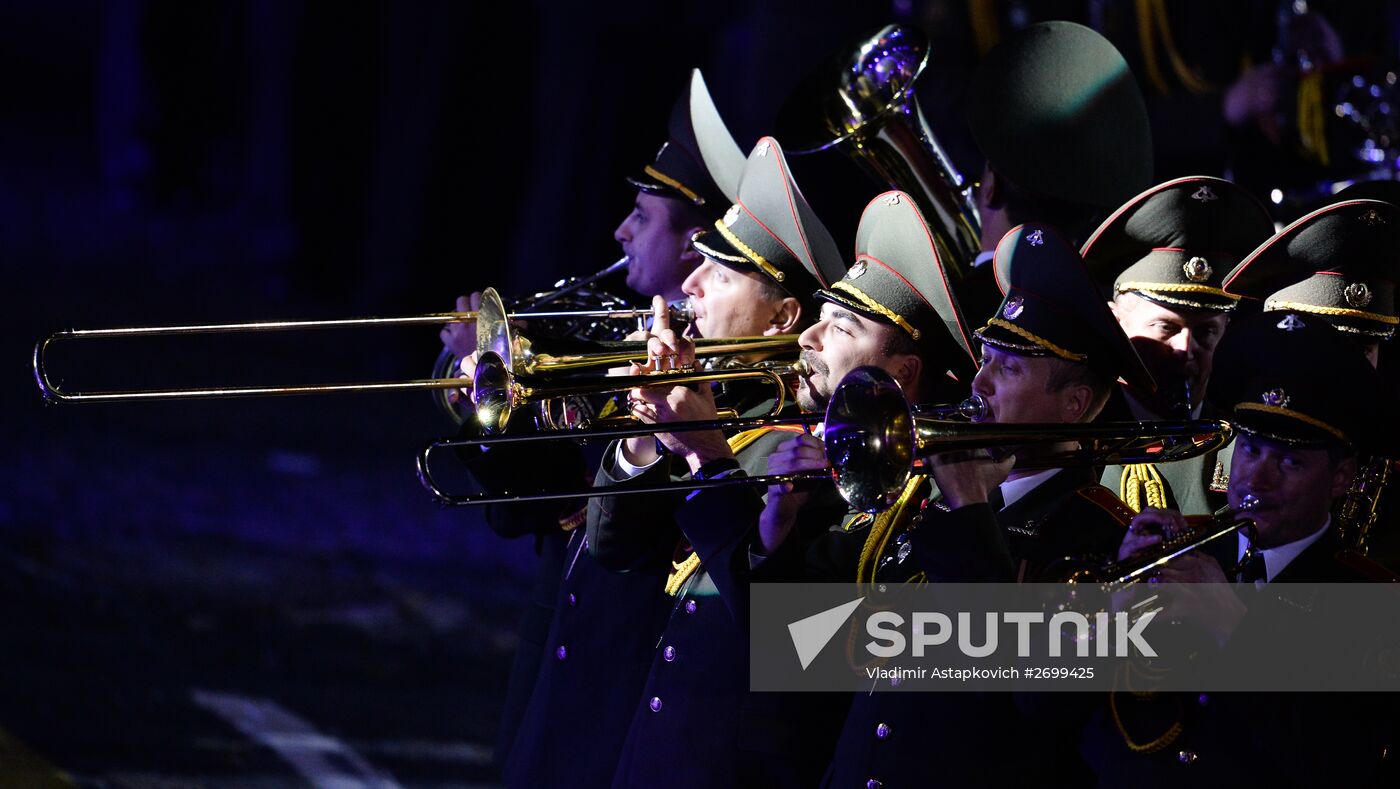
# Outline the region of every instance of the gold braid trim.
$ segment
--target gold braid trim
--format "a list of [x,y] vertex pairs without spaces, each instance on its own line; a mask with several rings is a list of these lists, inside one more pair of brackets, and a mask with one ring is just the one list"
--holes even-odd
[[905,522],[905,514],[912,503],[917,513],[917,505],[914,501],[917,492],[927,478],[925,475],[912,475],[893,506],[875,517],[863,546],[858,564],[856,580],[858,584],[873,584],[878,566],[886,548],[897,527]]
[[1030,341],[1043,349],[1047,350],[1064,359],[1075,362],[1082,362],[1087,359],[1087,355],[1072,352],[1057,345],[1021,327],[1007,321],[995,317],[988,320],[987,327],[997,327],[1009,331]]
[[832,285],[832,290],[838,290],[849,295],[862,305],[889,320],[910,334],[915,341],[919,340],[921,336],[920,331],[912,326],[906,319],[879,303],[846,280],[842,280]]
[[[675,596],[683,585],[699,568],[701,563],[698,554],[692,550],[686,558],[680,562],[672,561],[673,568],[666,581],[665,591],[668,596]],[[776,430],[782,430],[790,432],[800,432],[801,428],[762,427],[741,432],[729,437],[727,441],[732,452],[738,453],[767,433]]]
[[[927,475],[913,475],[891,508],[875,516],[862,549],[857,568],[857,584],[873,586],[880,561],[892,537],[900,525],[906,522],[906,515],[913,504],[913,514],[917,514],[919,505],[915,501],[916,494],[926,479]],[[884,662],[884,658],[875,658],[867,662],[859,661],[857,645],[862,634],[858,627],[849,627],[845,650],[848,663],[854,670],[862,670]],[[915,584],[927,583],[926,573],[921,572],[909,578],[908,583]]]
[[1136,512],[1141,512],[1144,507],[1144,498],[1146,506],[1165,510],[1167,503],[1163,478],[1152,463],[1125,464],[1120,480],[1120,497],[1124,503]]
[[1390,325],[1400,324],[1400,317],[1393,316],[1353,309],[1337,307],[1326,307],[1290,301],[1276,300],[1267,300],[1265,306],[1266,311],[1281,310],[1293,310],[1315,314],[1356,318],[1370,320]]
[[1133,290],[1198,293],[1204,293],[1237,300],[1241,297],[1226,293],[1221,288],[1200,284],[1172,283],[1158,283],[1130,281],[1119,283],[1115,286],[1115,290],[1120,293]]
[[701,242],[702,233],[697,233],[691,240],[692,245],[704,255],[720,260],[741,264],[747,264],[751,262],[749,259],[738,255],[732,255],[721,252],[708,245]]
[[1288,408],[1260,403],[1244,402],[1236,405],[1234,410],[1245,410],[1256,411],[1288,417],[1328,432],[1344,442],[1350,443],[1346,436],[1342,431],[1331,425],[1315,418]]
[[681,562],[672,561],[673,569],[667,579],[665,586],[665,593],[669,596],[676,596],[681,586],[700,568],[700,559],[697,553],[693,551]]
[[679,191],[689,199],[696,205],[704,205],[706,200],[677,180],[666,175],[657,170],[651,165],[644,166],[644,173],[673,188]]
[[747,256],[766,273],[776,281],[781,282],[785,279],[785,274],[760,254],[745,243],[726,226],[722,220],[716,220],[715,227],[727,241]]
[[1118,691],[1111,691],[1109,695],[1109,704],[1112,717],[1115,727],[1129,750],[1135,753],[1148,754],[1160,751],[1175,742],[1182,732],[1184,727],[1181,719],[1180,709],[1178,709],[1177,720],[1161,735],[1148,743],[1136,743],[1128,733],[1119,713],[1117,701]]
[[560,529],[566,532],[570,532],[586,522],[588,510],[586,506],[571,515],[564,517],[559,520]]

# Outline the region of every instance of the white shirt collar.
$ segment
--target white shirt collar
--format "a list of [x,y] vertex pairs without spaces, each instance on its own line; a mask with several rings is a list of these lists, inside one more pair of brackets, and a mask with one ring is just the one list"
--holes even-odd
[[1010,506],[1018,500],[1022,498],[1062,469],[1052,468],[1014,480],[1010,480],[999,485],[1004,500],[1003,509]]
[[974,267],[979,267],[993,260],[995,256],[995,251],[983,251],[978,253],[973,263]]
[[[1259,551],[1264,558],[1266,577],[1265,581],[1256,581],[1256,586],[1261,586],[1265,583],[1271,582],[1299,555],[1322,536],[1330,526],[1330,513],[1322,527],[1307,537],[1276,547]],[[1247,543],[1244,534],[1238,534],[1237,539],[1237,559],[1243,559]]]

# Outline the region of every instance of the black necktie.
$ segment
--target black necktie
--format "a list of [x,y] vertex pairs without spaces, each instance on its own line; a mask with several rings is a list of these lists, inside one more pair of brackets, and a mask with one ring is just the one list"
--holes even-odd
[[1262,552],[1256,551],[1245,564],[1240,573],[1240,583],[1252,583],[1263,580],[1267,581],[1267,570],[1265,561]]

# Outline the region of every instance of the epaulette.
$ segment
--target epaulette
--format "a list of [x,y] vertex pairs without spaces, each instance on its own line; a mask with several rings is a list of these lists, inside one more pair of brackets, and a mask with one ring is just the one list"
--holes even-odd
[[1108,513],[1121,527],[1125,528],[1137,514],[1121,500],[1110,489],[1098,484],[1089,484],[1075,490],[1076,494]]

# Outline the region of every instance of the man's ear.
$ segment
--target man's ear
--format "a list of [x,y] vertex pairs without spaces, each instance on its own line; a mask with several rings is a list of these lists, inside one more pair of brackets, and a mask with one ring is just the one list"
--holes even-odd
[[1066,423],[1074,423],[1083,421],[1088,414],[1094,400],[1093,389],[1087,385],[1079,384],[1071,384],[1057,394],[1061,399],[1062,414]]
[[1357,458],[1353,455],[1338,463],[1332,474],[1330,490],[1330,494],[1333,499],[1339,498],[1347,493],[1358,471]]
[[769,321],[769,326],[765,328],[764,335],[770,335],[796,333],[797,326],[802,317],[803,309],[801,303],[794,297],[785,297],[774,305],[774,309]]
[[923,359],[915,354],[899,354],[891,358],[888,370],[912,399],[918,396],[917,387],[922,378]]
[[993,209],[1000,209],[1004,207],[1004,191],[998,177],[993,169],[988,165],[984,169],[981,182],[979,187],[982,199],[986,206]]
[[1120,307],[1117,298],[1107,300],[1107,304],[1115,320],[1121,323],[1126,312]]

